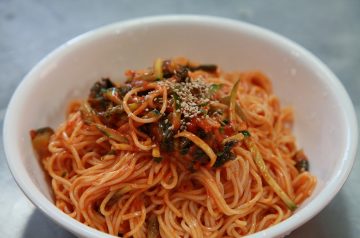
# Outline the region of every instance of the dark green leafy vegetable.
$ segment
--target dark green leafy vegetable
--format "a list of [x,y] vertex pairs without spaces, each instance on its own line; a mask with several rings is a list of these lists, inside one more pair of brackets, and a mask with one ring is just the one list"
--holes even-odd
[[294,159],[296,162],[295,166],[298,170],[301,174],[301,172],[309,171],[309,163],[308,159],[305,154],[303,150],[298,150],[294,156]]
[[194,159],[193,161],[196,163],[198,163],[202,165],[205,165],[209,163],[210,159],[204,151],[198,147],[195,147],[194,151],[192,155]]
[[244,136],[246,138],[251,136],[249,131],[245,130],[243,130],[239,132],[242,133]]
[[104,96],[103,95],[104,91],[108,90],[107,89],[115,87],[115,84],[108,78],[103,78],[102,80],[95,83],[92,87],[90,91],[90,97],[95,98]]
[[188,165],[188,170],[193,173],[196,172],[196,168],[200,165],[204,166],[205,165],[209,163],[210,159],[207,155],[203,150],[196,146],[192,146],[190,152],[191,150],[191,154],[194,159],[191,160],[189,166]]
[[235,154],[231,152],[231,150],[237,143],[237,141],[229,141],[224,144],[224,146],[223,151],[217,153],[217,158],[215,163],[213,167],[216,168],[217,168],[221,166],[230,160],[234,160],[236,158]]
[[300,173],[307,171],[309,171],[309,164],[308,160],[301,160],[297,162],[295,166]]
[[205,131],[204,129],[200,128],[198,128],[196,133],[198,136],[200,138],[204,140],[208,138],[209,136]]
[[163,159],[162,157],[153,157],[153,159],[156,163],[160,163]]
[[180,154],[184,155],[188,153],[190,148],[193,144],[193,142],[186,138],[181,137],[178,141],[179,141],[179,148]]
[[170,121],[170,120],[162,118],[159,123],[160,135],[161,139],[160,143],[160,147],[161,151],[170,152],[174,150],[174,132],[172,129],[172,125]]
[[105,111],[112,102],[104,97],[104,92],[105,94],[108,89],[115,87],[115,85],[110,79],[106,78],[100,81],[95,83],[92,87],[90,91],[90,95],[89,96],[88,101],[90,105],[94,110],[98,112],[101,111]]

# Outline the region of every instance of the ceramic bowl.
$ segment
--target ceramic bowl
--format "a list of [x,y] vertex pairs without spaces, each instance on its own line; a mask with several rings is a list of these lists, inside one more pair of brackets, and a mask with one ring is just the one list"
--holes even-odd
[[268,30],[246,23],[227,19],[205,16],[171,15],[137,19],[113,24],[88,32],[66,43],[48,55],[29,72],[18,87],[9,104],[4,123],[4,143],[8,164],[17,183],[28,198],[50,218],[77,236],[95,238],[110,236],[87,226],[71,218],[56,208],[51,197],[50,189],[44,178],[44,174],[33,152],[29,137],[29,130],[45,126],[55,127],[65,119],[65,109],[68,102],[73,98],[85,97],[91,85],[102,77],[109,77],[115,81],[123,79],[123,72],[127,69],[135,69],[150,66],[156,57],[169,58],[176,56],[184,56],[195,61],[217,64],[225,70],[261,70],[271,78],[275,93],[279,96],[283,106],[290,105],[295,109],[295,125],[294,130],[299,146],[305,149],[311,163],[311,172],[319,179],[314,193],[296,211],[294,215],[279,224],[250,236],[254,238],[265,237],[281,237],[289,233],[306,222],[322,210],[336,194],[344,183],[352,167],[356,150],[358,133],[355,113],[350,98],[338,79],[319,59],[297,44]]

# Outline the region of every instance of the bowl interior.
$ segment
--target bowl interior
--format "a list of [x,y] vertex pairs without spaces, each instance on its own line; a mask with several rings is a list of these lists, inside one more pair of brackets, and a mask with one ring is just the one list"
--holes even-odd
[[[326,68],[305,51],[280,37],[261,29],[244,24],[211,18],[207,19],[192,17],[185,18],[169,17],[166,21],[157,19],[135,21],[125,24],[114,24],[68,42],[40,63],[26,78],[18,89],[10,103],[4,131],[8,158],[11,169],[20,186],[31,199],[39,192],[51,203],[51,194],[39,164],[33,153],[29,138],[29,129],[47,126],[56,127],[65,117],[66,106],[70,99],[85,97],[93,82],[103,77],[109,77],[115,81],[123,79],[123,72],[127,69],[135,69],[150,66],[156,57],[167,58],[178,56],[184,56],[200,62],[217,64],[225,70],[237,71],[259,69],[269,76],[273,83],[275,93],[280,97],[282,106],[291,105],[295,110],[295,132],[299,146],[305,150],[310,160],[312,173],[318,177],[318,184],[312,197],[305,202],[310,204],[336,177],[341,175],[351,159],[348,155],[351,136],[348,108],[343,106],[347,96],[340,85]],[[303,204],[296,213],[300,213],[305,206]],[[27,191],[31,187],[34,191]]]

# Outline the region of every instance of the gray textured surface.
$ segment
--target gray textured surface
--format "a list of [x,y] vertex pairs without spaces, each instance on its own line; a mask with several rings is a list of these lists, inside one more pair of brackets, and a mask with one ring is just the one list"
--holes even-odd
[[[122,20],[143,16],[178,13],[216,15],[250,22],[277,32],[299,43],[312,52],[331,68],[340,79],[352,98],[358,117],[360,116],[360,80],[358,76],[360,72],[360,0],[346,0],[290,1],[286,0],[246,1],[229,0],[225,1],[212,0],[188,1],[149,1],[143,0],[83,1],[11,0],[0,0],[0,142],[0,185],[2,189],[0,197],[0,237],[56,237],[69,238],[73,236],[51,221],[30,203],[15,184],[6,165],[2,144],[2,128],[4,112],[12,94],[26,73],[49,52],[61,44],[79,34],[106,24]],[[348,180],[338,195],[320,214],[294,232],[288,237],[360,237],[360,193],[359,189],[360,179],[360,166],[357,160]]]

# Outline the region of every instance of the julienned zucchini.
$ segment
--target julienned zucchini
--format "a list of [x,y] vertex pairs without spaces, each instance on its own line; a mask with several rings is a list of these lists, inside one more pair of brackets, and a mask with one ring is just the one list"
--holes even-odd
[[285,192],[278,184],[270,174],[268,170],[261,154],[258,148],[250,136],[246,136],[244,141],[249,149],[256,164],[259,169],[261,174],[264,179],[268,184],[286,205],[291,211],[293,211],[298,207],[295,203]]

